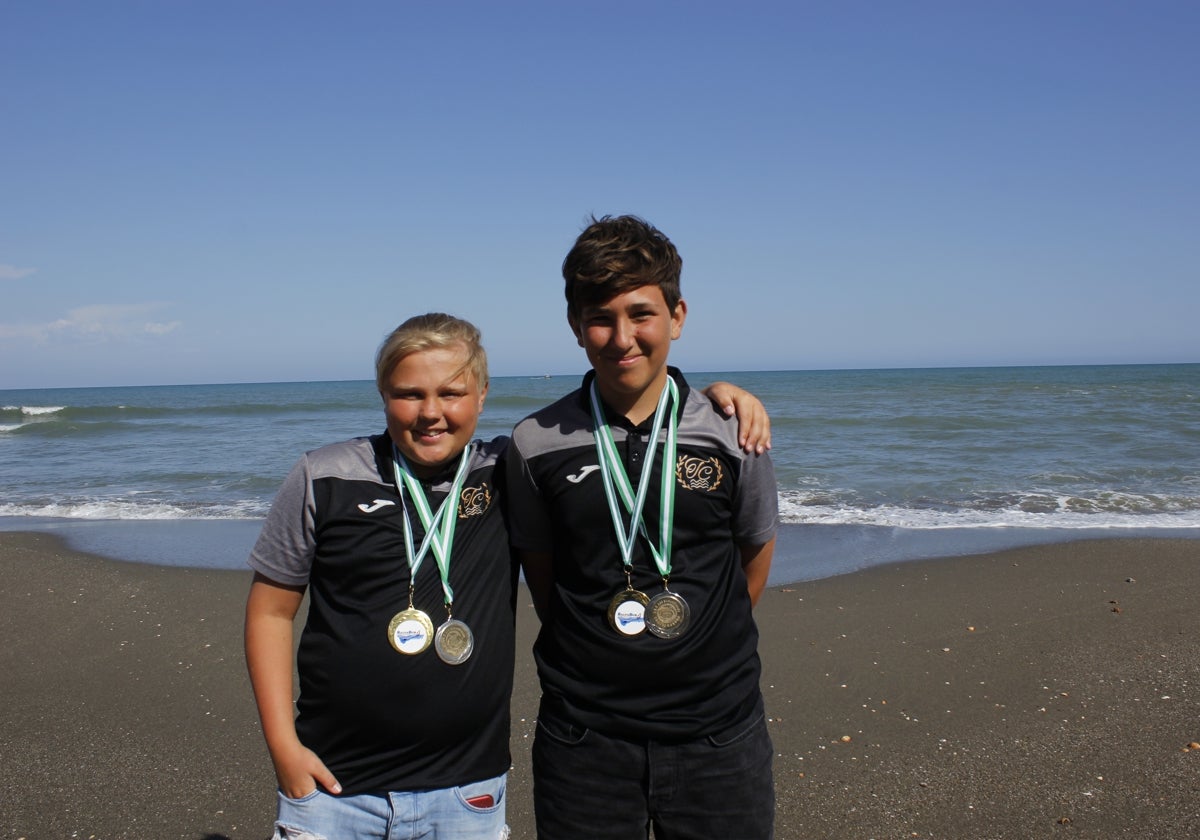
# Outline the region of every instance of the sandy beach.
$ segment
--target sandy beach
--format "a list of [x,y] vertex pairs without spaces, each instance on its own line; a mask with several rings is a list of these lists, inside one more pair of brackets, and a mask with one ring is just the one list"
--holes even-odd
[[[778,838],[1200,838],[1200,750],[1187,747],[1200,739],[1200,540],[1103,540],[879,567],[841,577],[770,588],[757,611],[764,664],[763,686],[776,750]],[[69,551],[48,534],[0,533],[0,625],[5,643],[0,655],[0,825],[10,838],[259,840],[270,836],[274,806],[273,777],[246,678],[241,645],[242,610],[250,573],[120,563]],[[538,690],[528,650],[537,627],[532,608],[520,603],[517,688],[513,701],[513,757],[508,812],[514,838],[533,837],[529,760]]]

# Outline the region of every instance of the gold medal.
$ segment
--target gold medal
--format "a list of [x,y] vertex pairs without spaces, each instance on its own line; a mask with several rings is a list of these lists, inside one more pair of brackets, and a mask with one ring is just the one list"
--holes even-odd
[[645,614],[646,606],[650,600],[648,595],[630,587],[616,595],[610,603],[608,610],[608,619],[611,626],[620,633],[627,636],[636,636],[645,630]]
[[466,661],[473,651],[474,643],[472,632],[464,622],[456,619],[449,619],[437,629],[434,641],[435,649],[439,657],[448,664],[457,665]]
[[690,621],[690,609],[686,601],[679,595],[669,590],[665,590],[649,600],[645,613],[645,626],[653,635],[666,639],[672,639],[681,635],[686,629]]
[[434,628],[431,620],[427,614],[420,610],[409,607],[394,616],[389,624],[388,631],[389,641],[395,650],[405,655],[417,655],[428,648],[434,636]]

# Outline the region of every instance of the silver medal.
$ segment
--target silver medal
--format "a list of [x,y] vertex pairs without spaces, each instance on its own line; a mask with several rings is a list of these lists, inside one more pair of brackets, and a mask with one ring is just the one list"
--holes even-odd
[[449,619],[437,629],[434,641],[435,648],[438,655],[446,664],[455,665],[462,664],[471,656],[474,646],[473,634],[465,623],[457,619]]
[[645,611],[645,626],[653,635],[666,639],[678,638],[686,630],[690,622],[690,609],[686,601],[679,595],[669,590],[665,590],[650,599]]

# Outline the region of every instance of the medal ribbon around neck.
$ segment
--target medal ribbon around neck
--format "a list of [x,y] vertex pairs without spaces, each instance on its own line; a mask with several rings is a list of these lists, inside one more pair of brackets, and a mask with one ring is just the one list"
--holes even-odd
[[[447,609],[453,604],[453,592],[449,580],[450,559],[456,526],[458,504],[474,445],[468,445],[462,455],[448,494],[435,513],[431,511],[423,489],[393,442],[393,462],[396,485],[401,498],[401,506],[404,516],[405,549],[410,570],[410,587],[414,585],[417,572],[428,551],[431,547],[440,572]],[[403,502],[404,493],[406,486],[425,529],[425,536],[419,551],[415,551],[410,518]]]
[[[643,472],[635,495],[624,466],[618,454],[609,424],[605,421],[595,381],[591,383],[590,402],[594,428],[593,433],[607,501],[627,576],[632,566],[633,549],[639,529],[646,538],[649,550],[665,583],[671,571],[671,552],[675,491],[674,473],[676,456],[678,423],[676,410],[667,411],[667,405],[677,406],[679,401],[678,385],[669,375],[655,410]],[[665,423],[667,430],[661,473],[659,545],[655,545],[648,535],[642,516],[659,435]],[[616,498],[618,494],[630,516],[630,531],[626,533]]]

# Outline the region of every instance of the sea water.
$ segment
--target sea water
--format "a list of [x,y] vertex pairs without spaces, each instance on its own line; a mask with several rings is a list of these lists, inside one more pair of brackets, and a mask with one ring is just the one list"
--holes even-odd
[[[771,414],[782,527],[772,583],[827,576],[879,563],[1095,536],[1162,535],[1200,538],[1200,364],[1158,365],[689,373],[693,386],[726,378],[761,397]],[[0,529],[55,531],[78,548],[133,561],[241,568],[281,479],[303,450],[384,429],[382,405],[371,381],[346,381],[0,391]],[[493,378],[478,436],[505,435],[519,419],[578,386],[577,376]]]

